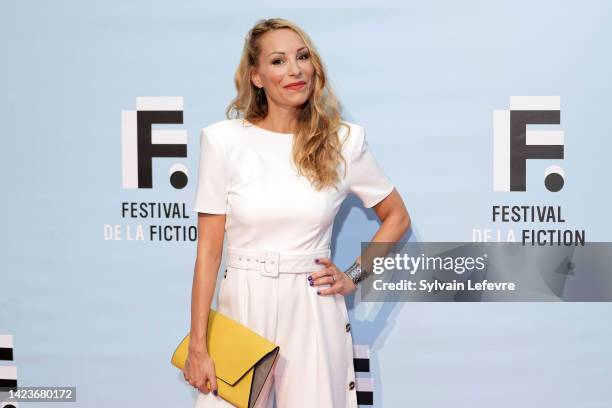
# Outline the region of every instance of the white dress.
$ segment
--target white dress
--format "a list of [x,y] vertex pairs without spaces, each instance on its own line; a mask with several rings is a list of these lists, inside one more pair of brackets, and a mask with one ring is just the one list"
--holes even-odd
[[[348,164],[347,175],[338,186],[338,192],[333,187],[316,192],[305,177],[299,176],[291,158],[293,135],[268,131],[242,119],[231,119],[217,122],[203,129],[200,135],[200,158],[194,212],[226,214],[226,233],[227,247],[239,250],[273,250],[285,254],[329,256],[334,217],[349,192],[356,194],[367,208],[374,206],[393,190],[393,184],[382,171],[368,148],[363,127],[344,121],[352,128],[347,138],[345,127],[340,127],[340,141],[345,140],[341,151]],[[313,262],[311,272],[279,273],[274,276],[263,276],[257,268],[240,268],[229,265],[220,284],[217,310],[231,317],[279,345],[280,351],[272,372],[258,399],[257,407],[272,408],[275,401],[278,408],[332,408],[357,407],[352,341],[348,315],[343,294],[317,295],[316,291],[329,285],[310,286],[306,276],[322,267]],[[195,408],[232,407],[218,396],[198,392]],[[353,256],[358,257],[360,248],[356,247]]]

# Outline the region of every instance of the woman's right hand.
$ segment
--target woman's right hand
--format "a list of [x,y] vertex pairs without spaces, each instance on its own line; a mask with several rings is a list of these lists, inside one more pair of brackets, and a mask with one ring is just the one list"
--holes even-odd
[[185,380],[206,395],[212,390],[214,395],[217,395],[217,384],[213,360],[207,352],[199,352],[189,351],[183,370]]

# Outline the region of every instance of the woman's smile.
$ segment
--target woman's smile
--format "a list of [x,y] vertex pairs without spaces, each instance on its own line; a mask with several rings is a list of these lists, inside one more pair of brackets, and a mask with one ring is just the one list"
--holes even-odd
[[305,87],[305,83],[304,81],[300,81],[296,83],[293,83],[284,87],[285,89],[294,90],[300,90],[304,88]]

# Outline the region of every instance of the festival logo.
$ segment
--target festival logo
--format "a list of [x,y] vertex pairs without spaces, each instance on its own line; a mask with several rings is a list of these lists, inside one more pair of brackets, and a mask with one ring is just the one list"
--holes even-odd
[[[122,180],[123,188],[153,188],[153,157],[187,157],[187,131],[182,129],[153,129],[153,124],[183,124],[183,97],[137,97],[136,111],[122,111]],[[169,173],[170,184],[177,189],[182,189],[188,184],[187,168],[182,164],[178,163],[171,166]]]
[[[542,130],[528,129],[528,125],[560,125],[560,96],[511,96],[510,101],[510,110],[494,110],[494,191],[526,191],[526,175],[527,160],[536,159],[564,159],[564,132],[560,130]],[[549,191],[554,192],[561,190],[564,184],[564,171],[557,165],[551,165],[544,171],[544,185]]]

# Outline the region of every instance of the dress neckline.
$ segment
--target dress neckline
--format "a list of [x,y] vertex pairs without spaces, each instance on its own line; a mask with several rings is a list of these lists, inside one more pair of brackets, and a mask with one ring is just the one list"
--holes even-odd
[[273,135],[275,135],[278,137],[283,137],[289,139],[291,139],[294,135],[294,133],[283,133],[271,131],[258,126],[246,119],[242,119],[244,123],[247,123],[252,127],[257,130],[261,132],[266,133]]

